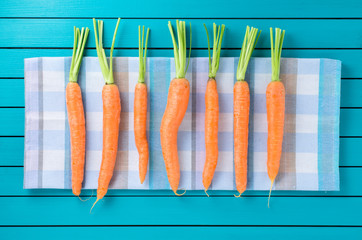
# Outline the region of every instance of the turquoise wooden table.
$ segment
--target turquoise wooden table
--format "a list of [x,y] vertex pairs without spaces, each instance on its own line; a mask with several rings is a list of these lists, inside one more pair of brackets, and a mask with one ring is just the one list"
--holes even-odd
[[[104,239],[207,239],[232,238],[304,239],[309,236],[324,239],[362,239],[362,231],[362,76],[362,3],[358,0],[306,0],[302,1],[278,0],[240,1],[186,0],[175,3],[167,0],[149,1],[127,1],[105,0],[101,1],[47,0],[19,1],[2,0],[0,4],[0,82],[0,239],[63,239],[67,238],[88,239],[104,237]],[[238,56],[246,24],[257,27],[264,30],[254,56],[270,56],[268,27],[279,27],[287,31],[283,53],[283,57],[320,58],[332,58],[342,60],[342,85],[340,143],[340,170],[341,192],[273,192],[271,208],[267,209],[267,192],[246,192],[243,199],[234,198],[230,191],[214,191],[208,199],[202,191],[189,191],[185,197],[176,197],[169,191],[110,191],[105,199],[98,205],[93,214],[88,214],[93,201],[82,202],[69,191],[61,190],[23,190],[24,113],[24,84],[23,59],[28,57],[51,56],[71,56],[73,40],[73,26],[87,26],[93,31],[91,17],[105,19],[105,43],[109,50],[116,18],[122,17],[114,56],[138,56],[137,25],[144,25],[151,28],[149,56],[172,56],[172,44],[167,27],[167,21],[181,18],[193,24],[193,56],[207,56],[205,35],[202,23],[224,23],[227,27],[224,44],[223,56]],[[96,56],[94,39],[91,31],[85,56]],[[91,191],[84,191],[85,197],[93,195]]]

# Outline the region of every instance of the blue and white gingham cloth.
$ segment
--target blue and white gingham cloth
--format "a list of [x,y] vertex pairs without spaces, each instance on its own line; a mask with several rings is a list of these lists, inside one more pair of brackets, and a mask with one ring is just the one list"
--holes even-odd
[[[284,142],[279,174],[274,185],[274,190],[314,190],[318,191],[339,190],[339,126],[341,61],[327,59],[290,59],[282,59],[281,68],[281,78],[286,87],[286,110]],[[54,188],[71,189],[70,149],[69,130],[67,118],[65,98],[65,89],[68,79],[71,58],[56,57],[58,58],[37,58],[25,59],[25,133],[24,188]],[[138,58],[130,57],[114,58],[114,76],[121,93],[122,110],[120,127],[119,150],[114,175],[110,185],[111,189],[170,189],[160,146],[160,124],[166,104],[169,84],[175,73],[173,58],[148,58],[146,80],[149,92],[148,105],[148,134],[150,155],[149,164],[149,171],[144,184],[140,184],[138,170],[138,154],[135,146],[133,128],[133,109],[134,89],[138,79]],[[204,133],[204,94],[208,77],[208,58],[192,58],[186,78],[190,81],[191,88],[188,109],[179,130],[178,145],[181,176],[179,188],[190,189],[203,189],[202,174],[205,158]],[[255,58],[250,61],[246,78],[250,86],[251,100],[248,166],[248,190],[269,190],[270,182],[267,173],[267,125],[265,91],[271,77],[270,58]],[[86,159],[84,189],[97,189],[98,174],[102,158],[102,105],[101,92],[104,82],[97,57],[84,57],[79,77],[86,114]],[[216,77],[218,86],[220,110],[219,125],[219,160],[210,190],[235,190],[233,158],[233,85],[235,81],[238,58],[221,58],[220,68]]]

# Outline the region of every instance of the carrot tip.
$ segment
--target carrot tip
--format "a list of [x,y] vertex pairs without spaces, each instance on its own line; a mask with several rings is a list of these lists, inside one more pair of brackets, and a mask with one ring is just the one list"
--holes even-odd
[[90,214],[92,214],[92,210],[96,204],[100,199],[98,197],[97,199],[94,203],[90,210]]
[[185,188],[184,190],[183,188],[184,192],[180,194],[177,193],[177,191],[174,191],[175,195],[177,196],[181,196],[185,194],[186,192]]
[[207,195],[208,198],[209,196],[208,192],[207,194],[207,189],[204,190],[206,195]]
[[275,179],[272,179],[271,181],[271,185],[268,199],[268,209],[270,206],[270,201],[271,193],[273,185]]
[[234,194],[234,197],[238,198],[242,198],[241,194],[242,196],[242,193],[239,193],[239,195]]

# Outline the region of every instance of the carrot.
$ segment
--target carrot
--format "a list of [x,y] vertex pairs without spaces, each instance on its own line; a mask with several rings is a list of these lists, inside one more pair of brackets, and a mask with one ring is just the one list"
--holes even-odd
[[[114,32],[110,54],[110,61],[108,66],[108,64],[105,52],[103,48],[103,21],[98,20],[98,35],[97,32],[97,26],[95,18],[93,21],[97,53],[105,84],[102,91],[103,109],[103,138],[102,161],[99,173],[97,195],[97,199],[91,208],[93,208],[97,202],[105,196],[107,192],[109,184],[112,178],[118,150],[118,143],[119,129],[121,106],[120,96],[118,87],[114,84],[112,59],[115,40],[120,20],[119,18]],[[99,41],[97,40],[99,35]]]
[[[185,22],[176,20],[178,40],[178,47],[176,42],[172,27],[171,22],[167,22],[173,42],[176,74],[176,78],[171,81],[168,94],[167,104],[161,123],[160,133],[161,137],[161,145],[168,178],[171,188],[176,195],[181,195],[177,193],[180,176],[180,171],[177,147],[177,139],[178,129],[183,119],[187,109],[190,91],[190,86],[189,82],[185,77],[189,63],[186,65],[186,29]],[[190,43],[189,58],[190,60],[191,46],[191,23],[190,25]]]
[[275,45],[273,49],[273,31],[270,27],[271,45],[271,54],[272,76],[272,81],[268,84],[266,92],[266,101],[267,115],[268,129],[267,152],[267,167],[268,175],[271,181],[271,184],[268,201],[268,208],[273,184],[277,176],[279,168],[282,149],[283,136],[285,113],[285,88],[279,77],[280,73],[280,64],[281,54],[285,31],[278,28],[275,29]]
[[250,58],[258,40],[260,33],[258,35],[258,29],[252,27],[251,29],[247,26],[237,68],[237,80],[234,86],[234,99],[233,103],[234,107],[234,156],[235,176],[236,188],[239,193],[238,198],[246,190],[247,182],[247,167],[248,145],[249,116],[250,104],[250,95],[249,86],[245,79],[245,75]]
[[147,47],[149,32],[149,27],[147,30],[145,46],[145,50],[143,53],[144,33],[144,25],[142,31],[142,42],[141,39],[141,29],[139,25],[139,77],[138,82],[135,87],[134,106],[134,126],[135,142],[139,155],[139,175],[141,184],[144,182],[147,172],[149,153],[147,137],[146,133],[147,111],[147,87],[145,83],[146,61],[147,51]]
[[208,77],[209,77],[206,88],[205,97],[205,145],[206,155],[204,168],[203,173],[203,184],[207,195],[207,191],[212,181],[217,164],[218,158],[218,131],[219,109],[219,105],[217,87],[216,81],[215,79],[219,66],[221,47],[224,31],[226,26],[224,25],[218,27],[214,22],[213,27],[213,56],[211,60],[210,47],[210,42],[209,38],[208,31],[205,24],[204,25],[206,31],[208,43],[209,63],[209,72]]
[[81,33],[79,28],[74,27],[74,42],[72,58],[69,76],[69,82],[66,88],[66,98],[67,112],[70,132],[71,152],[72,187],[73,194],[79,197],[81,191],[84,175],[85,153],[85,146],[86,136],[85,123],[84,110],[81,92],[81,90],[77,82],[80,67],[83,56],[84,49],[89,32],[89,28],[82,28]]

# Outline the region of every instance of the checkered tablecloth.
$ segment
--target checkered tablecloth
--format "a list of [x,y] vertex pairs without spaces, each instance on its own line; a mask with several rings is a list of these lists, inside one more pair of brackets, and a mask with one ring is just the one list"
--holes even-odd
[[[281,68],[281,78],[286,87],[286,112],[284,142],[279,174],[274,185],[274,190],[339,190],[339,125],[341,61],[327,59],[291,59],[282,59]],[[69,128],[67,120],[65,97],[65,89],[68,79],[71,57],[25,59],[25,133],[24,188],[54,188],[71,189],[70,151]],[[122,108],[120,128],[119,149],[115,170],[110,186],[114,189],[170,189],[168,182],[160,145],[160,125],[167,99],[167,94],[170,81],[175,75],[174,62],[172,58],[148,58],[146,80],[149,92],[148,105],[148,133],[150,153],[149,171],[144,184],[140,184],[138,172],[138,156],[134,141],[133,126],[133,110],[134,88],[138,78],[138,58],[130,57],[114,58],[114,76],[121,93]],[[191,90],[188,109],[179,131],[178,144],[181,173],[180,188],[189,189],[203,189],[202,180],[202,172],[205,159],[204,132],[204,94],[208,77],[208,58],[192,58],[186,78],[190,81]],[[248,190],[268,190],[270,186],[266,165],[267,155],[266,151],[267,131],[265,90],[271,78],[270,58],[254,58],[250,62],[246,78],[250,85],[251,100],[248,170]],[[97,189],[98,174],[102,158],[102,105],[101,92],[104,82],[97,57],[84,57],[79,77],[85,107],[87,138],[84,189]],[[237,58],[221,58],[219,71],[216,78],[218,86],[220,111],[219,126],[219,161],[210,190],[235,190],[233,159],[233,86],[236,75]]]

